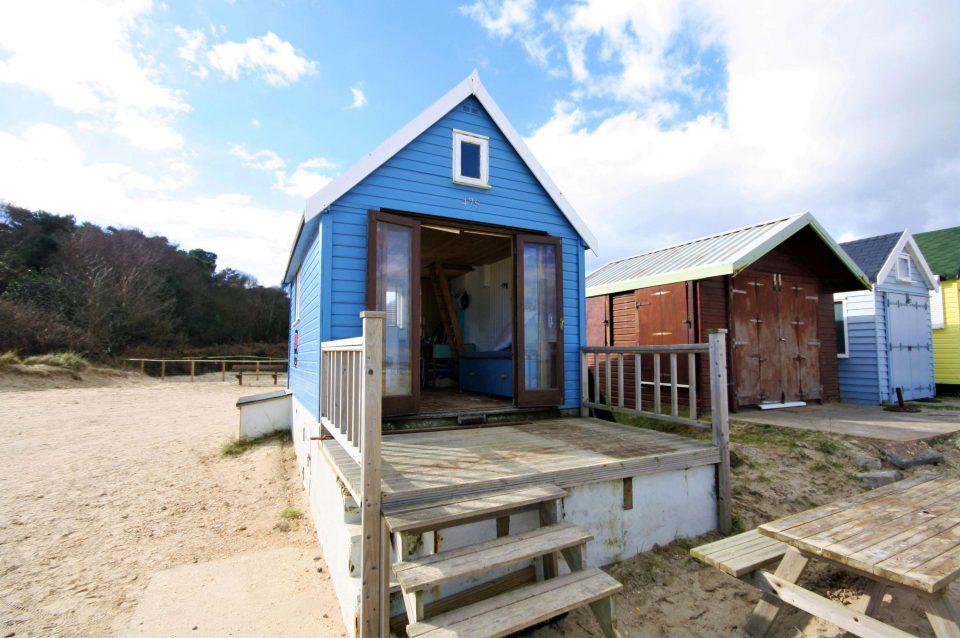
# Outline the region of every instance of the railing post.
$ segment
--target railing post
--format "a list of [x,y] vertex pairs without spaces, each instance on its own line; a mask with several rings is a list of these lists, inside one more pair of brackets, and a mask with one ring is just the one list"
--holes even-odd
[[190,364],[190,368],[191,382],[194,382],[195,378],[195,361],[191,360]]
[[226,361],[224,360],[225,361],[221,361],[221,381],[223,382],[225,381],[226,365]]
[[732,509],[730,475],[729,432],[727,374],[726,353],[726,329],[716,329],[709,332],[709,358],[711,385],[712,428],[713,444],[719,448],[720,460],[717,469],[718,520],[720,533],[729,534],[732,529]]
[[141,359],[140,362],[140,373],[142,377],[145,373],[145,360]]
[[382,582],[386,580],[383,570],[389,570],[391,565],[382,563],[383,535],[381,516],[381,410],[383,343],[385,313],[381,311],[365,311],[360,314],[363,326],[362,383],[361,490],[361,592],[359,634],[361,638],[381,638],[384,614],[389,614],[389,586],[383,591]]
[[581,359],[581,400],[580,417],[589,417],[589,410],[586,405],[589,400],[589,377],[588,354],[582,349],[580,353]]

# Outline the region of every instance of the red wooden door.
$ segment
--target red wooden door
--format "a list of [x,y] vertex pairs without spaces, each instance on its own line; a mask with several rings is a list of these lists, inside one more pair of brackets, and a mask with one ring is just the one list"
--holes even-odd
[[733,323],[732,328],[732,366],[736,371],[736,400],[738,405],[752,405],[761,401],[761,363],[759,325],[760,317],[758,287],[760,283],[757,277],[743,276],[731,280],[731,303]]
[[[793,305],[796,316],[797,348],[799,383],[798,400],[814,400],[822,398],[822,383],[820,373],[820,343],[818,331],[819,288],[816,279],[800,278],[792,278],[792,285],[795,289]],[[784,287],[787,287],[788,278],[784,276]]]
[[760,402],[778,402],[782,400],[782,392],[780,368],[781,364],[781,348],[779,295],[776,289],[774,275],[770,273],[763,273],[757,278],[758,310],[758,319],[757,323],[760,378]]

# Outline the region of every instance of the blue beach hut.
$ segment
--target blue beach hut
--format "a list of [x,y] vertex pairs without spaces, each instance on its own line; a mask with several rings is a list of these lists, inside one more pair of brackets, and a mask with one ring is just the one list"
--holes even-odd
[[906,401],[935,396],[934,363],[929,295],[938,285],[923,255],[909,231],[898,232],[842,243],[841,246],[867,275],[873,285],[873,290],[835,294],[834,310],[838,349],[841,400],[872,405],[896,401],[898,387]]
[[485,409],[542,406],[564,410],[580,407],[580,351],[585,329],[584,251],[597,245],[594,237],[503,114],[474,73],[308,200],[283,279],[292,294],[290,380],[294,406],[318,419],[320,343],[359,335],[362,309],[386,311],[383,410],[384,417],[461,409],[481,404]]

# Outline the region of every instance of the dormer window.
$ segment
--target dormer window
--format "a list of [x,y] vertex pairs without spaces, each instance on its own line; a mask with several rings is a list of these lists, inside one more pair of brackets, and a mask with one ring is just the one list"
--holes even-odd
[[896,268],[896,280],[902,282],[910,282],[912,279],[910,258],[908,254],[902,254],[898,256]]
[[489,188],[489,137],[457,130],[453,130],[453,181],[458,184],[484,188]]

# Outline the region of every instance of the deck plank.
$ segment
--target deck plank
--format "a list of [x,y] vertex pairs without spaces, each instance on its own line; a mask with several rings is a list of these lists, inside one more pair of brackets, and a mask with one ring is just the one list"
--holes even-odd
[[[393,434],[383,438],[382,451],[383,501],[385,508],[393,509],[425,502],[547,483],[563,488],[632,476],[685,469],[719,463],[719,450],[708,443],[667,433],[587,418],[571,417],[504,426]],[[340,472],[352,481],[350,468]],[[338,463],[347,463],[334,455]]]

